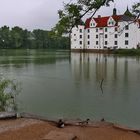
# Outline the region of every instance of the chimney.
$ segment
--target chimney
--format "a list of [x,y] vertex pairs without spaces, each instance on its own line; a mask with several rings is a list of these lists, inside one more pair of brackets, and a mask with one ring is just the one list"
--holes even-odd
[[115,8],[113,8],[113,15],[117,15],[117,9]]
[[101,18],[101,15],[98,15],[98,18]]

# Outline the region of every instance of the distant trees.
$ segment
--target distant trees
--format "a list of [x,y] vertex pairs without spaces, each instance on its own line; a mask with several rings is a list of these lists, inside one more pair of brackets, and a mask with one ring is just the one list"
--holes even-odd
[[10,49],[17,48],[15,49],[27,48],[44,49],[48,48],[49,49],[68,49],[68,46],[69,42],[67,37],[55,36],[53,32],[51,31],[42,30],[38,29],[32,31],[32,32],[25,29],[25,30],[17,26],[10,29],[8,26],[4,26],[0,28],[0,49]]

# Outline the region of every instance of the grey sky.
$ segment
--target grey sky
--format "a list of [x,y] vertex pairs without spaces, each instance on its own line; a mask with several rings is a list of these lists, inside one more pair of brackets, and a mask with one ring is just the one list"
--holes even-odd
[[[49,30],[50,29],[57,23],[58,19],[57,11],[62,8],[63,4],[63,2],[68,2],[71,0],[0,0],[0,26],[7,25],[11,27],[16,26],[18,26],[29,29],[30,30],[39,28],[41,29],[45,29]],[[116,8],[118,8],[118,14],[120,14],[124,12],[128,4],[129,7],[135,2],[140,0],[116,0]],[[96,14],[110,15],[108,14],[112,13],[112,7],[114,7],[114,3],[113,5],[112,3],[111,8],[103,8]]]

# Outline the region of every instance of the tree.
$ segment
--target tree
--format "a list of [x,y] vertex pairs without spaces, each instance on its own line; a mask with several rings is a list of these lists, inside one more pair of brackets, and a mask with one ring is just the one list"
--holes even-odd
[[16,111],[17,109],[16,97],[17,95],[20,91],[17,84],[13,81],[11,80],[1,78],[0,81],[0,111],[5,111],[9,110]]
[[10,31],[8,26],[2,26],[4,27],[0,28],[0,48],[8,48],[11,42],[10,41]]
[[[59,20],[55,27],[53,29],[56,34],[61,35],[64,33],[72,32],[71,31],[71,29],[75,26],[79,26],[77,25],[83,24],[82,19],[82,18],[88,14],[90,14],[90,17],[93,17],[98,10],[103,6],[109,6],[110,4],[110,2],[114,2],[114,0],[76,0],[76,2],[73,2],[73,0],[71,0],[69,3],[65,4],[63,10],[59,10],[58,12],[59,16]],[[132,10],[134,15],[135,13],[136,17],[135,21],[136,20],[139,18],[140,14],[140,1],[132,6],[133,10]]]
[[11,47],[14,48],[21,48],[22,44],[22,37],[23,29],[17,26],[13,28],[12,29],[10,33],[11,33]]

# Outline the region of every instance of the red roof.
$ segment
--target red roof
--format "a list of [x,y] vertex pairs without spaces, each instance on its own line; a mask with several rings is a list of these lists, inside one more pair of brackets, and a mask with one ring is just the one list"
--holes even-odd
[[[105,17],[93,18],[97,24],[96,28],[97,27],[107,27],[107,22],[110,17],[111,16],[109,16]],[[121,19],[122,15],[116,15],[111,17],[116,21],[116,26],[117,24],[117,22]],[[88,18],[90,19],[87,19],[85,25],[86,23],[85,28],[90,28],[90,22],[92,18]]]

